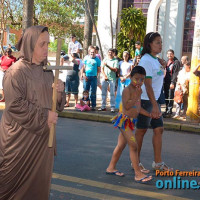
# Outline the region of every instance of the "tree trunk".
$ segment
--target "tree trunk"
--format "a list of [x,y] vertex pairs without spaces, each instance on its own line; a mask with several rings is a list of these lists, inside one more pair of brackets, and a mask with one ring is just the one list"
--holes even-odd
[[197,1],[196,16],[194,32],[193,46],[192,53],[191,73],[190,77],[189,90],[188,106],[187,113],[187,120],[198,121],[198,109],[199,87],[199,78],[192,73],[196,67],[200,64],[200,40],[199,42],[200,34],[200,26],[199,28],[200,20],[200,1]]
[[[92,18],[94,18],[94,13],[95,1],[93,0],[85,0],[85,16],[84,33],[84,39],[83,52],[84,56],[88,54],[88,48],[92,43],[92,38],[93,24],[92,20],[90,16],[90,13],[91,13]],[[88,8],[89,6],[89,10]],[[90,8],[90,12],[89,11]]]
[[117,44],[118,30],[119,16],[119,1],[121,0],[118,0],[117,11],[116,25],[115,28],[115,48],[117,48]]
[[23,30],[24,30],[29,27],[33,25],[33,14],[34,0],[23,0],[23,19],[22,26]]
[[10,7],[10,3],[9,1],[1,0],[0,3],[0,52],[2,52],[4,54],[3,44],[4,40],[4,35],[6,31],[6,28],[8,16],[8,11]]
[[111,45],[113,49],[113,29],[112,16],[112,0],[110,0],[110,21],[111,35]]

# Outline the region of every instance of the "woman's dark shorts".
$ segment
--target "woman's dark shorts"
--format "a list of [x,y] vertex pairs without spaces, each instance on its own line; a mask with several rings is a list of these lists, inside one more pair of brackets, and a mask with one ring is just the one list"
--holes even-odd
[[71,94],[71,93],[76,95],[77,94],[78,94],[79,81],[79,77],[77,76],[67,76],[66,78],[65,89],[65,93],[67,94]]
[[[139,114],[137,119],[136,128],[141,129],[148,129],[150,124],[153,129],[160,127],[163,127],[163,119],[162,115],[159,119],[152,119],[146,116]],[[150,100],[141,100],[141,107],[147,111],[150,112],[152,111],[152,107],[153,107]],[[161,111],[160,105],[158,103],[159,109]]]

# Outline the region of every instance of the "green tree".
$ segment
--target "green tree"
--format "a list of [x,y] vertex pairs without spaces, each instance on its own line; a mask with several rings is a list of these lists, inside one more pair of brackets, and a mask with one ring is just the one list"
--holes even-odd
[[63,37],[68,36],[75,30],[72,29],[76,29],[76,24],[77,18],[81,16],[84,12],[84,0],[44,0],[46,1],[40,0],[35,0],[35,15],[38,20],[38,23],[44,25],[48,26],[51,34],[55,36]]
[[120,31],[118,34],[117,43],[117,47],[119,51],[119,57],[122,57],[123,51],[129,51],[130,55],[133,57],[134,57],[135,47],[135,42],[138,41],[143,41],[146,31],[146,18],[143,14],[141,10],[142,9],[137,9],[131,6],[132,7],[126,8],[125,8],[122,10],[120,23]]

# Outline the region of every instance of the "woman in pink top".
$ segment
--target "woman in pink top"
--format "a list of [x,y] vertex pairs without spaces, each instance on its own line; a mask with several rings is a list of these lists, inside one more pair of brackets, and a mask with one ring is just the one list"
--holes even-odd
[[1,98],[0,102],[4,102],[5,100],[4,101],[4,96],[2,82],[4,74],[9,67],[15,62],[16,62],[16,58],[13,56],[12,55],[12,50],[11,48],[7,48],[5,52],[5,55],[1,57],[0,62],[0,88],[2,91],[2,100]]

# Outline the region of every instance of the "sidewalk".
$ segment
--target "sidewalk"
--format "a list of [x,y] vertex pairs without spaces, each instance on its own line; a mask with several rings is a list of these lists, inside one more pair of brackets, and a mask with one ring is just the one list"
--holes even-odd
[[[98,107],[99,109],[101,106],[101,102],[100,98],[97,98],[97,106],[96,111],[82,112],[76,110],[74,106],[75,106],[74,102],[73,97],[72,98],[70,101],[70,107],[64,109],[64,111],[60,113],[59,114],[60,117],[64,117],[78,119],[89,120],[94,121],[111,123],[111,120],[112,116],[116,115],[118,113],[111,113],[110,111],[110,107],[107,107],[107,111],[98,111]],[[183,132],[200,133],[200,127],[199,123],[190,122],[185,120],[185,119],[180,118],[180,119],[167,118],[163,118],[164,120],[164,128],[167,130],[175,130],[181,132]],[[161,107],[162,112],[164,112],[165,107]]]
[[[94,121],[100,122],[104,122],[111,123],[111,120],[112,116],[116,115],[117,113],[112,113],[111,114],[109,106],[106,111],[98,111],[98,107],[99,109],[101,105],[101,101],[99,97],[97,100],[97,106],[96,111],[82,112],[76,110],[74,106],[74,101],[73,96],[70,102],[70,107],[64,109],[64,111],[59,113],[59,116],[62,117],[78,119]],[[200,133],[200,127],[199,123],[195,123],[189,122],[183,119],[164,118],[164,128],[167,130],[175,130],[180,132],[185,131],[183,132]],[[5,107],[5,103],[0,103],[0,108],[2,111]],[[164,109],[162,106],[162,111],[164,111]]]
[[[59,113],[59,117],[63,117],[77,119],[87,120],[100,122],[104,122],[111,123],[111,117],[117,114],[117,112],[113,113],[110,112],[110,107],[107,107],[107,111],[98,111],[98,107],[99,109],[101,106],[101,96],[99,95],[97,95],[97,104],[96,111],[82,112],[75,109],[75,104],[73,96],[73,94],[70,101],[70,107],[65,108],[64,111]],[[163,118],[164,122],[164,128],[167,130],[173,130],[181,132],[196,133],[200,133],[200,124],[198,123],[191,122],[181,118],[179,119],[167,118]],[[5,106],[5,103],[0,103],[0,110],[4,110]],[[165,108],[163,105],[161,108],[161,109],[163,113]],[[109,98],[107,104],[108,106],[109,104]],[[81,97],[82,96],[79,96],[79,100]]]

